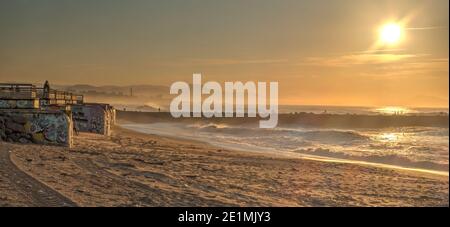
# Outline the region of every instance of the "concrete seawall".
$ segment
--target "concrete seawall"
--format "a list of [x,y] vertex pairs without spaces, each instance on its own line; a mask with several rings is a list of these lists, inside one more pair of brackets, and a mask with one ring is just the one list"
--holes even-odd
[[8,83],[0,83],[0,140],[11,142],[24,143],[29,143],[71,146],[74,132],[86,132],[100,134],[108,136],[111,134],[111,127],[115,122],[115,111],[113,107],[108,104],[102,103],[85,103],[83,95],[74,94],[70,92],[51,89],[47,80],[42,87],[37,87],[32,84]]
[[13,99],[1,99],[0,102],[0,109],[29,109],[38,108],[39,106],[39,100],[37,99],[23,99],[19,100]]
[[6,110],[0,110],[0,138],[5,141],[10,142],[43,144],[50,145],[57,145],[71,147],[73,143],[72,131],[73,125],[71,117],[65,111],[37,110],[15,110],[10,109]]
[[84,104],[80,105],[71,105],[72,117],[75,125],[75,129],[81,132],[87,132],[105,135],[111,135],[111,125],[113,125],[115,121],[115,113],[114,109],[110,106],[106,104]]

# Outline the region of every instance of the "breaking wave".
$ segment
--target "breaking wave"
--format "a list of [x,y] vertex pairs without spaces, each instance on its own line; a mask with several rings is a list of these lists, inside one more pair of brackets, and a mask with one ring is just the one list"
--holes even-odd
[[202,131],[207,132],[214,132],[235,135],[245,135],[250,137],[263,136],[285,136],[300,137],[306,140],[315,141],[325,141],[331,143],[343,143],[350,142],[365,141],[369,140],[369,137],[360,134],[354,131],[338,130],[326,130],[322,129],[318,130],[309,130],[286,128],[265,129],[255,128],[241,127],[231,126],[224,124],[215,124],[214,123],[201,125],[202,124],[188,125],[189,128],[196,128]]
[[448,140],[449,136],[448,128],[416,127],[347,130],[335,129],[291,127],[268,129],[262,129],[255,127],[249,127],[245,125],[231,125],[223,123],[191,123],[180,123],[129,124],[124,127],[146,133],[177,136],[199,140],[234,149],[267,151],[274,152],[292,152],[302,155],[310,155],[338,159],[393,165],[403,167],[442,171],[449,171],[449,144]]

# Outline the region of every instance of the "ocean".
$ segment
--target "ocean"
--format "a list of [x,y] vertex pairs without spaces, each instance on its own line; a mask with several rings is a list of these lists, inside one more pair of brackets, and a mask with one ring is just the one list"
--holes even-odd
[[[169,119],[165,121],[154,120],[153,123],[132,123],[122,124],[123,127],[140,132],[203,141],[224,148],[247,151],[265,152],[269,154],[294,156],[364,163],[442,172],[449,174],[449,133],[448,124],[437,127],[428,125],[422,126],[415,125],[409,126],[402,125],[395,127],[373,127],[380,124],[375,116],[385,116],[394,115],[407,116],[444,116],[448,123],[448,109],[412,108],[387,107],[383,108],[311,106],[280,106],[280,113],[290,113],[281,118],[279,126],[272,129],[261,129],[255,124],[238,124],[231,119],[224,119],[214,122],[198,120],[194,121],[174,121]],[[350,120],[354,116],[369,116],[372,124],[345,124],[349,127],[333,127],[340,124],[331,124],[333,117],[328,119],[320,117],[325,113],[329,116],[347,116]],[[295,118],[304,119],[308,116],[314,120],[321,119],[327,121],[328,126],[315,122],[318,127],[311,126],[306,127],[294,122]],[[312,113],[307,116],[298,113]],[[292,120],[290,116],[294,116],[294,120]]]

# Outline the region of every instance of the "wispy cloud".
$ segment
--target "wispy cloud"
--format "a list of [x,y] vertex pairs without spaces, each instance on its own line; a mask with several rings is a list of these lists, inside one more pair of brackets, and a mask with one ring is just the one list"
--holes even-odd
[[[432,58],[432,55],[428,54],[420,54],[416,55],[410,54],[378,53],[371,54],[369,53],[361,53],[359,54],[348,54],[332,56],[307,58],[297,65],[302,66],[309,66],[323,68],[340,68],[337,70],[352,70],[352,74],[368,77],[378,77],[382,76],[389,77],[409,77],[413,75],[432,76],[448,76],[449,58]],[[343,72],[351,72],[349,71],[340,71]]]
[[396,49],[379,49],[369,50],[359,51],[349,52],[345,54],[373,54],[386,53],[399,52],[406,51],[406,49],[394,48]]
[[442,29],[446,29],[449,27],[445,26],[427,26],[425,27],[409,27],[404,29],[407,30],[429,30]]
[[434,71],[447,71],[448,73],[449,59],[447,58],[444,58],[440,59],[423,59],[416,61],[409,62],[405,62],[401,64],[391,64],[382,66],[377,69],[382,71],[406,75],[411,74],[424,73]]
[[381,64],[397,62],[418,57],[418,55],[406,54],[377,53],[356,53],[352,54],[348,54],[339,56],[323,57],[312,57],[306,58],[306,60],[299,64],[304,65],[314,65],[334,67],[342,67],[358,65],[366,65]]

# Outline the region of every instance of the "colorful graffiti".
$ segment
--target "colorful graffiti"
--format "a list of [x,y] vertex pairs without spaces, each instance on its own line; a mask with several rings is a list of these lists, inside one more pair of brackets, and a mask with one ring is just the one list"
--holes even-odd
[[72,118],[74,122],[74,127],[76,131],[83,132],[88,132],[106,135],[110,135],[110,131],[113,117],[111,110],[112,109],[109,105],[99,104],[85,104],[81,105],[71,105],[72,114]]
[[12,142],[27,143],[48,144],[70,146],[72,145],[72,121],[66,113],[62,111],[34,111],[31,110],[27,111],[22,111],[18,112],[8,111],[0,111],[0,137],[2,140]]
[[111,131],[111,126],[115,121],[115,110],[108,104],[100,104],[96,103],[84,104],[84,100],[82,95],[76,95],[69,92],[54,90],[51,89],[47,80],[43,88],[37,88],[31,84],[6,84],[0,85],[0,139],[5,141],[25,143],[52,144],[72,146],[73,132],[88,132],[106,135],[110,135]]
[[39,101],[36,99],[26,99],[22,100],[10,99],[11,100],[5,99],[1,99],[0,102],[0,109],[28,109],[39,108]]

